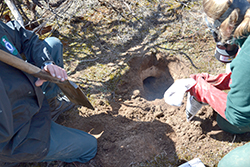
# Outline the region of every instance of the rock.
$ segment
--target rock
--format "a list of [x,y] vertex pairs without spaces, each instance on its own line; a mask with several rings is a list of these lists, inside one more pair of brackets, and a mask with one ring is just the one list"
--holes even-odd
[[164,115],[164,113],[160,111],[156,111],[158,112],[155,112],[154,116],[158,118],[165,116]]
[[134,90],[133,93],[134,94],[130,97],[133,99],[134,99],[140,96],[140,91],[138,90]]

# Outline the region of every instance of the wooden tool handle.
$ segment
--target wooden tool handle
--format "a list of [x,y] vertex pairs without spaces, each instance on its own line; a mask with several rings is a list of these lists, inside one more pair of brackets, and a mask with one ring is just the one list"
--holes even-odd
[[0,50],[0,61],[1,61],[9,65],[21,70],[22,71],[27,72],[25,73],[32,74],[39,73],[39,72],[41,69],[27,62],[25,62],[25,61],[2,50]]
[[27,73],[32,75],[38,78],[39,78],[52,82],[57,83],[61,83],[61,81],[57,78],[53,77],[47,72],[42,70],[36,66],[33,65],[25,61],[2,50],[0,50],[0,61],[1,61],[20,70]]

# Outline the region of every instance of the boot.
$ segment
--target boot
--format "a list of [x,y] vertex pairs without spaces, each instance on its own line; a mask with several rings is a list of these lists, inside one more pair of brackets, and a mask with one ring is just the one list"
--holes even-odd
[[64,95],[59,94],[58,96],[57,94],[57,96],[53,98],[48,100],[51,110],[51,116],[53,121],[56,121],[59,115],[62,113],[66,111],[68,111],[75,107],[76,105],[73,103]]

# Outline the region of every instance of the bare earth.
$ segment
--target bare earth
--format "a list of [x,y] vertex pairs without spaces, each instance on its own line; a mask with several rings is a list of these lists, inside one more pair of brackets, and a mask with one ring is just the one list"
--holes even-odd
[[95,158],[86,164],[69,164],[61,162],[41,163],[22,163],[15,166],[22,167],[72,167],[76,165],[80,167],[133,167],[137,166],[160,167],[176,167],[194,158],[200,158],[205,165],[211,167],[216,166],[222,157],[235,148],[249,142],[250,134],[234,135],[224,132],[216,124],[216,112],[209,106],[203,106],[192,122],[187,122],[185,113],[186,101],[185,95],[182,107],[176,107],[166,104],[163,98],[163,94],[176,79],[188,78],[191,73],[206,72],[214,75],[225,71],[225,66],[217,63],[213,56],[215,46],[211,36],[207,31],[202,20],[200,1],[187,1],[187,4],[174,1],[141,1],[137,3],[133,0],[131,4],[136,17],[130,15],[125,19],[109,6],[112,4],[123,13],[130,13],[125,1],[117,1],[109,0],[110,4],[105,4],[94,1],[88,1],[94,3],[95,10],[88,8],[81,15],[79,23],[69,24],[58,34],[52,34],[60,38],[65,47],[65,67],[72,81],[76,82],[83,90],[95,108],[95,111],[80,107],[62,114],[56,122],[60,124],[88,132],[96,137],[98,142],[98,152]]
[[[187,78],[190,73],[190,68],[186,61],[182,61],[178,58],[160,53],[153,53],[149,52],[143,56],[134,57],[128,63],[130,68],[121,78],[114,96],[110,93],[109,104],[100,98],[95,99],[94,111],[83,107],[79,107],[71,111],[63,113],[57,121],[57,123],[70,127],[79,129],[88,132],[96,137],[98,141],[98,152],[95,158],[86,164],[78,164],[58,162],[44,163],[31,163],[27,164],[23,163],[16,165],[19,167],[27,166],[58,167],[73,167],[76,165],[80,167],[120,167],[149,166],[162,167],[177,166],[194,158],[200,158],[203,163],[207,166],[216,166],[220,159],[227,153],[234,148],[247,142],[250,138],[250,134],[240,135],[234,135],[221,131],[216,122],[216,113],[210,106],[203,106],[192,122],[187,122],[185,113],[186,97],[184,97],[182,107],[176,107],[166,104],[163,98],[163,94],[167,89],[176,79]],[[70,76],[72,80],[76,79],[81,73],[79,67],[77,72]]]
[[[169,105],[164,102],[163,95],[165,91],[176,79],[185,78],[191,73],[187,65],[179,59],[159,53],[148,53],[141,57],[135,57],[129,61],[130,70],[122,77],[115,96],[111,97],[110,104],[106,104],[100,99],[99,104],[95,106],[95,111],[83,108],[78,108],[78,110],[65,113],[60,117],[59,122],[63,125],[83,130],[94,135],[98,138],[98,152],[95,158],[89,163],[81,166],[119,167],[140,166],[177,166],[185,162],[194,158],[200,158],[203,163],[208,166],[215,166],[223,156],[238,145],[241,145],[248,141],[249,135],[239,135],[235,136],[225,132],[221,131],[216,122],[216,113],[210,106],[203,106],[192,122],[187,122],[185,113],[186,97],[184,97],[182,107],[174,107]],[[71,77],[77,77],[77,73]]]

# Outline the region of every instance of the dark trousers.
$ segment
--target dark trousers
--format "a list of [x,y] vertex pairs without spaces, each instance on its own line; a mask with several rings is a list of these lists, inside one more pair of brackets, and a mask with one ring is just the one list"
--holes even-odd
[[[83,163],[87,162],[95,156],[97,149],[97,142],[96,138],[89,134],[83,131],[76,129],[66,127],[58,124],[52,121],[51,125],[50,134],[50,145],[49,152],[46,157],[42,160],[43,162],[50,161],[54,161],[58,160],[66,162],[72,162],[77,161]],[[49,37],[44,40],[51,55],[54,61],[58,66],[63,67],[63,46],[59,39],[53,37]],[[42,85],[42,89],[45,94],[46,98],[49,99],[55,97],[61,91],[56,84],[47,82]]]

